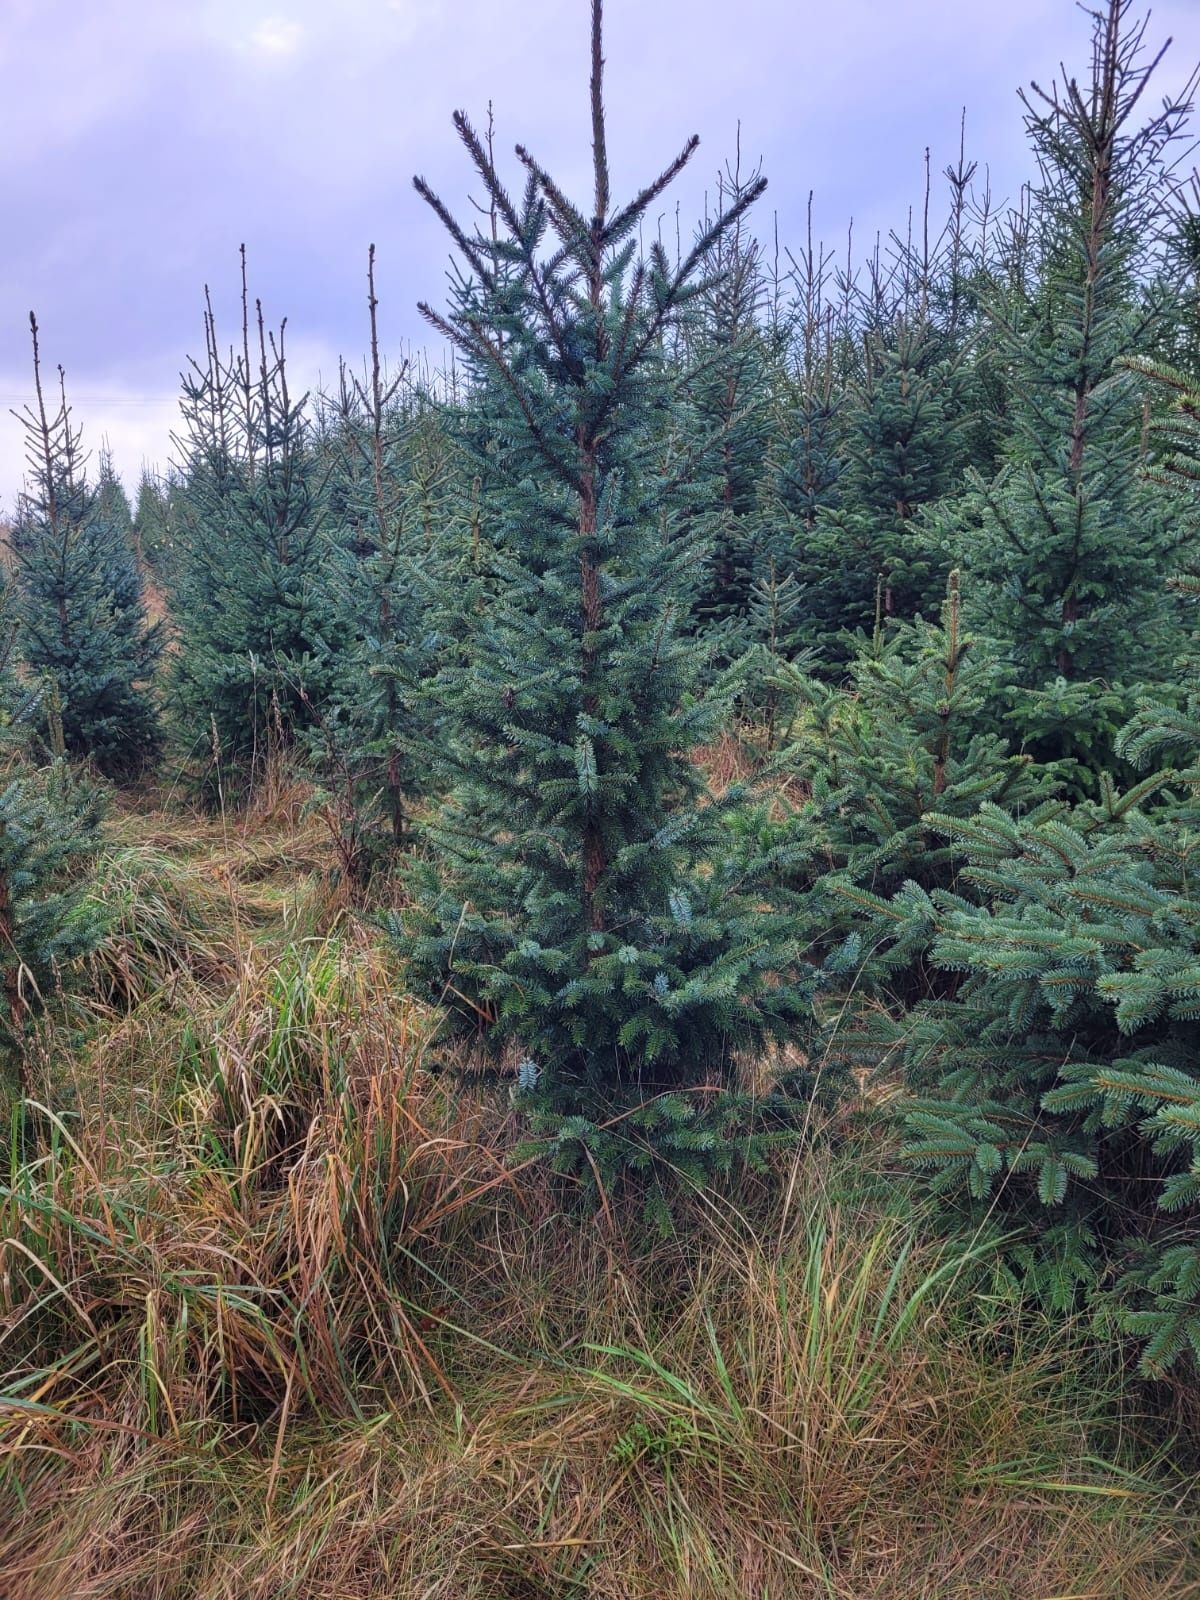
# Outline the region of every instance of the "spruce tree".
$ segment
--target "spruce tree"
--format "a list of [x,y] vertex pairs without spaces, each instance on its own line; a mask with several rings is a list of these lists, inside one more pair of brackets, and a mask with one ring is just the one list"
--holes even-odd
[[1091,686],[1164,676],[1181,640],[1162,586],[1187,530],[1165,515],[1161,497],[1142,472],[1143,397],[1126,359],[1150,348],[1173,302],[1159,279],[1144,282],[1160,239],[1158,221],[1170,199],[1172,147],[1180,134],[1187,101],[1173,100],[1139,127],[1138,107],[1158,58],[1145,58],[1145,25],[1131,22],[1129,0],[1110,0],[1095,17],[1091,79],[1023,94],[1027,128],[1040,167],[1028,235],[1030,281],[990,295],[991,340],[1008,376],[1010,433],[1004,465],[994,478],[973,477],[970,493],[942,519],[943,539],[970,576],[970,593],[980,625],[1006,650],[1017,726],[1040,754],[1075,754],[1094,767],[1108,760],[1121,703],[1107,709]]
[[422,179],[416,186],[448,228],[469,272],[448,315],[423,307],[425,317],[459,349],[496,414],[484,508],[491,587],[488,605],[472,617],[461,655],[441,667],[432,691],[445,713],[445,781],[455,789],[428,832],[437,855],[414,885],[415,905],[402,930],[411,976],[463,1023],[524,1056],[518,1080],[538,1107],[559,1160],[606,1181],[628,1166],[654,1168],[657,1156],[697,1178],[732,1158],[735,1148],[722,1134],[729,1101],[684,1091],[733,1085],[736,1056],[805,1016],[809,983],[789,920],[771,907],[766,864],[732,848],[727,806],[705,803],[703,777],[687,753],[714,731],[726,709],[723,694],[697,694],[705,651],[685,634],[704,560],[677,514],[683,490],[659,450],[672,394],[663,333],[707,287],[700,268],[762,190],[757,181],[703,233],[674,271],[659,244],[638,256],[639,225],[696,148],[696,139],[627,205],[611,200],[602,94],[601,0],[593,0],[590,101],[594,197],[578,206],[525,148],[516,149],[526,175],[523,199],[514,202],[472,124],[459,112],[454,124],[491,201],[499,231],[468,233]]
[[183,378],[180,511],[183,557],[177,585],[179,648],[173,660],[174,691],[183,724],[195,747],[207,751],[215,740],[233,786],[255,782],[273,753],[290,749],[331,694],[340,640],[329,585],[330,546],[325,527],[328,469],[316,452],[307,412],[307,394],[294,395],[289,381],[285,320],[276,334],[267,332],[261,301],[256,301],[252,327],[243,248],[241,348],[222,349],[210,300],[205,311],[205,358],[191,363]]
[[954,884],[960,862],[954,848],[929,824],[929,815],[972,818],[985,802],[1016,815],[1041,815],[1055,794],[1055,775],[1010,748],[991,728],[988,712],[1000,671],[993,649],[964,626],[959,573],[951,573],[939,620],[900,624],[861,639],[844,687],[832,686],[799,668],[779,673],[780,697],[791,704],[792,740],[777,758],[777,769],[803,785],[804,799],[786,826],[810,852],[794,888],[800,893],[799,913],[823,942],[847,940],[865,962],[855,984],[858,997],[911,1000],[928,989],[927,969],[907,944],[894,940],[889,897],[907,880],[927,891]]
[[329,568],[332,602],[344,639],[328,704],[314,710],[310,768],[319,786],[315,803],[333,832],[343,873],[360,885],[408,841],[410,807],[427,784],[426,746],[432,709],[421,690],[432,670],[439,639],[438,609],[462,604],[461,588],[443,596],[439,584],[443,548],[455,523],[445,503],[456,487],[447,444],[446,410],[420,389],[406,364],[389,378],[380,351],[374,248],[368,254],[369,361],[362,379],[341,368],[338,391],[325,411],[322,447],[329,461],[329,531],[337,553]]
[[96,786],[72,770],[65,758],[46,749],[37,736],[38,714],[49,696],[54,745],[62,744],[52,691],[17,674],[14,661],[19,632],[12,590],[0,568],[0,1066],[11,1067],[21,1088],[30,1090],[28,1047],[30,1030],[45,1000],[58,988],[70,963],[94,947],[102,931],[102,914],[88,901],[85,865],[96,849],[101,797]]
[[53,687],[67,753],[90,759],[105,775],[134,777],[156,758],[162,742],[150,681],[162,647],[161,630],[147,620],[141,576],[127,526],[128,506],[110,469],[97,491],[88,485],[78,431],[71,418],[61,366],[58,409],[50,411],[43,388],[37,322],[31,313],[36,401],[19,416],[25,432],[28,473],[11,534],[22,655],[29,672]]
[[[774,392],[764,500],[767,515],[789,533],[788,545],[802,550],[821,515],[837,507],[839,478],[842,470],[841,422],[844,388],[838,366],[834,307],[828,300],[830,261],[824,246],[813,241],[812,198],[809,194],[806,246],[794,264],[795,302],[787,333],[791,354]],[[791,573],[793,565],[776,562],[781,581]]]
[[85,866],[97,849],[101,803],[98,789],[60,758],[39,765],[7,738],[0,742],[0,1057],[14,1063],[23,1087],[29,1089],[26,1048],[29,1029],[40,1010],[62,984],[68,965],[95,947],[103,931],[103,913],[88,900]]
[[117,473],[109,444],[105,441],[100,450],[97,465],[97,477],[95,494],[97,515],[127,542],[131,542],[134,531],[133,517],[128,497]]
[[[1084,1291],[1116,1306],[1121,1325],[1143,1343],[1143,1370],[1157,1374],[1182,1359],[1200,1359],[1200,1076],[1196,1071],[1200,998],[1200,912],[1193,891],[1200,826],[1200,692],[1193,660],[1190,682],[1167,698],[1145,691],[1116,741],[1116,755],[1147,775],[1119,792],[1106,776],[1097,801],[1016,818],[987,803],[974,815],[947,816],[936,804],[924,823],[962,863],[955,883],[932,890],[910,881],[882,911],[900,947],[918,950],[943,979],[937,1000],[920,1003],[901,1029],[915,1098],[907,1110],[908,1158],[929,1173],[934,1191],[960,1201],[975,1227],[987,1216],[1008,1233],[1006,1280],[1065,1308]],[[1179,374],[1153,373],[1176,401],[1174,417],[1159,429],[1163,483],[1178,492],[1180,516],[1194,516],[1200,473],[1200,402]],[[1200,581],[1184,573],[1174,586],[1194,600]]]
[[797,570],[809,593],[810,637],[836,658],[845,650],[838,637],[847,630],[871,630],[877,595],[886,621],[910,619],[917,613],[935,611],[946,579],[945,557],[918,514],[955,488],[966,464],[968,410],[961,359],[948,345],[923,306],[910,311],[900,310],[889,324],[864,331],[861,375],[850,385],[843,412],[845,462],[838,479],[838,506],[826,508],[798,538]]
[[[688,367],[689,428],[696,442],[698,534],[710,548],[710,569],[695,611],[701,626],[746,621],[752,586],[765,574],[770,555],[764,548],[760,498],[763,461],[768,442],[775,359],[763,314],[766,291],[759,244],[741,212],[733,225],[718,232],[711,259],[703,264],[709,280],[684,326],[682,356]],[[743,178],[739,151],[737,161],[719,176],[718,219],[756,185],[758,173]]]
[[[1016,819],[990,804],[966,820],[931,814],[926,823],[960,853],[964,862],[953,892],[904,887],[889,912],[906,946],[926,944],[930,964],[946,975],[939,1000],[921,1005],[905,1024],[904,1048],[916,1097],[908,1106],[908,1159],[931,1173],[935,1192],[959,1198],[975,1226],[987,1216],[1009,1234],[1008,1279],[1063,1310],[1083,1287],[1096,1294],[1115,1284],[1125,1325],[1144,1338],[1147,1369],[1167,1367],[1189,1347],[1200,1355],[1200,1258],[1194,1244],[1200,1194],[1200,1083],[1195,1070],[1200,992],[1200,918],[1190,888],[1197,837],[1195,804],[1148,807],[1167,775],[1158,773],[1120,794],[1109,788],[1101,801],[1055,817]],[[1122,736],[1126,751],[1141,760],[1196,739],[1197,703],[1184,720],[1175,708],[1147,703]]]
[[139,480],[137,496],[132,515],[132,529],[138,553],[148,569],[165,585],[172,587],[176,573],[180,481],[176,473],[162,479],[144,467]]

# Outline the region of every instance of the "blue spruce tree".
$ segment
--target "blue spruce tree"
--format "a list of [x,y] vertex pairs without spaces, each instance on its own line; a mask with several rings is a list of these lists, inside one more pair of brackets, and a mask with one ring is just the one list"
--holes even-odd
[[36,401],[18,417],[25,429],[28,472],[11,535],[22,656],[29,671],[52,688],[67,754],[90,759],[107,776],[133,778],[157,757],[162,739],[150,682],[162,648],[161,630],[147,618],[141,577],[131,539],[127,506],[110,469],[97,490],[87,484],[78,428],[72,423],[61,367],[58,409],[49,410],[42,381],[37,322],[31,313]]
[[1174,148],[1182,132],[1190,90],[1143,122],[1138,111],[1159,56],[1146,56],[1145,24],[1132,21],[1130,0],[1109,0],[1095,17],[1090,77],[1024,95],[1026,125],[1040,168],[1018,270],[1003,290],[993,284],[988,303],[992,357],[1006,372],[1009,435],[1003,465],[993,478],[973,475],[968,493],[941,518],[942,538],[966,574],[975,621],[1005,649],[1013,723],[1035,755],[1075,757],[1093,771],[1111,760],[1113,740],[1129,704],[1112,687],[1166,677],[1183,639],[1164,587],[1190,526],[1170,515],[1144,467],[1144,395],[1128,359],[1153,352],[1177,303],[1170,252],[1164,254],[1159,220],[1172,205]]
[[764,187],[749,186],[672,270],[659,243],[638,255],[639,227],[696,148],[696,139],[627,205],[612,203],[602,94],[601,0],[593,0],[590,103],[594,197],[580,207],[523,147],[524,194],[514,201],[469,120],[458,112],[454,124],[492,203],[499,230],[467,232],[421,178],[416,187],[445,223],[467,268],[448,314],[421,309],[462,355],[495,411],[485,498],[487,599],[432,687],[444,717],[444,780],[451,796],[427,831],[437,855],[414,882],[415,903],[401,930],[412,976],[461,1023],[525,1058],[520,1079],[558,1162],[607,1181],[623,1170],[677,1168],[697,1180],[734,1159],[736,1059],[806,1017],[811,986],[791,924],[771,903],[770,863],[734,846],[731,805],[711,803],[691,751],[714,732],[727,710],[727,683],[701,697],[706,651],[686,632],[707,553],[683,536],[685,487],[663,445],[673,395],[663,338],[677,317],[706,290],[701,268]]
[[256,302],[254,350],[243,249],[241,349],[224,351],[219,342],[211,302],[205,310],[205,360],[192,363],[183,383],[183,480],[178,496],[181,551],[176,599],[181,637],[173,665],[174,690],[184,723],[205,751],[215,737],[235,784],[254,784],[272,755],[289,749],[331,694],[339,641],[329,579],[330,544],[326,532],[328,469],[316,451],[307,412],[307,394],[296,395],[290,388],[284,322],[276,333],[267,333],[261,302]]

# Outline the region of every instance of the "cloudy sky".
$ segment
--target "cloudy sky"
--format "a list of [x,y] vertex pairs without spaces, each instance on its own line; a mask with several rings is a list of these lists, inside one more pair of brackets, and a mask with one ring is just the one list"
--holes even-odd
[[[198,345],[204,283],[232,330],[239,242],[247,242],[253,286],[273,318],[287,314],[294,358],[306,381],[335,373],[339,352],[357,358],[363,348],[366,245],[376,241],[384,344],[395,353],[424,338],[415,300],[442,295],[447,257],[445,236],[410,187],[419,170],[457,207],[471,188],[448,118],[460,105],[481,123],[492,99],[500,147],[524,141],[565,184],[584,180],[587,158],[587,0],[0,0],[0,69],[6,137],[0,140],[5,230],[0,266],[0,504],[10,507],[20,479],[20,430],[7,411],[29,395],[28,309],[37,309],[46,360],[66,366],[70,397],[92,447],[106,437],[131,484],[143,460],[166,461],[181,364]],[[741,126],[744,157],[762,161],[771,185],[760,212],[762,228],[798,243],[811,189],[818,230],[830,241],[900,225],[920,193],[926,144],[937,172],[957,154],[960,111],[966,105],[968,153],[988,167],[996,197],[1013,195],[1027,171],[1017,86],[1087,62],[1087,23],[1069,0],[607,0],[607,97],[615,187],[626,192],[651,175],[693,131],[702,145],[678,191],[686,234]],[[1154,8],[1152,34],[1175,37],[1160,88],[1179,82],[1200,54],[1200,0],[1167,0]]]

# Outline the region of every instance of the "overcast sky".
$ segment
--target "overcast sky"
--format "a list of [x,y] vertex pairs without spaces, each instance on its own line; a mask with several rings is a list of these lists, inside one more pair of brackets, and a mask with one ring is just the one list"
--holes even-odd
[[[206,281],[232,332],[240,241],[248,245],[252,284],[273,319],[287,313],[293,354],[306,382],[334,375],[339,352],[357,359],[365,345],[364,273],[367,244],[376,241],[383,341],[393,353],[424,339],[415,300],[443,296],[448,244],[410,182],[421,171],[456,209],[465,207],[470,175],[449,121],[458,106],[482,124],[491,98],[502,150],[521,140],[568,186],[586,181],[587,0],[0,0],[4,241],[0,262],[0,506],[10,507],[20,479],[20,433],[7,409],[29,395],[28,310],[37,309],[46,361],[66,366],[69,393],[93,449],[106,435],[131,488],[143,461],[166,463],[181,364],[200,345],[200,309]],[[909,202],[919,201],[926,144],[937,172],[957,155],[960,111],[966,105],[968,153],[989,167],[994,194],[1011,197],[1028,171],[1017,87],[1087,63],[1087,22],[1069,0],[606,0],[607,99],[614,184],[619,196],[651,176],[693,131],[702,137],[691,173],[679,186],[686,235],[741,127],[744,159],[762,161],[771,186],[759,212],[761,230],[798,244],[810,189],[819,233],[840,241],[852,216],[858,239],[903,223]],[[1153,8],[1152,35],[1175,38],[1155,101],[1200,57],[1200,0],[1170,0]]]

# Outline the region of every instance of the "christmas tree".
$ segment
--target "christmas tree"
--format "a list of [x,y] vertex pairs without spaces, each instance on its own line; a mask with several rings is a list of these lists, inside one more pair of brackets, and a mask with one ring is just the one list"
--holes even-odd
[[699,1177],[736,1148],[687,1089],[731,1087],[737,1055],[804,1019],[810,985],[788,918],[771,908],[766,865],[735,849],[724,806],[706,803],[703,776],[687,754],[717,729],[727,707],[727,686],[699,695],[705,650],[686,632],[705,558],[687,532],[685,487],[662,445],[673,394],[663,335],[709,287],[701,269],[764,187],[757,181],[729,205],[673,270],[660,243],[638,255],[639,225],[696,148],[696,139],[628,204],[612,202],[602,92],[601,3],[593,0],[590,102],[594,196],[578,206],[525,148],[516,151],[526,174],[523,198],[514,201],[471,123],[459,112],[454,124],[491,201],[499,231],[468,233],[421,179],[416,186],[446,225],[468,269],[449,314],[422,309],[464,357],[496,416],[484,496],[490,603],[473,617],[461,651],[435,677],[432,694],[445,714],[444,781],[453,793],[426,834],[437,855],[415,884],[416,905],[401,931],[412,977],[460,1021],[523,1055],[520,1083],[532,1093],[559,1159],[603,1177],[662,1159]]
[[1108,703],[1091,687],[1165,677],[1181,639],[1163,583],[1191,529],[1165,514],[1161,495],[1143,472],[1144,396],[1127,358],[1148,350],[1174,301],[1152,268],[1159,232],[1152,222],[1168,203],[1174,147],[1187,105],[1171,99],[1157,115],[1140,124],[1137,111],[1156,62],[1145,54],[1145,24],[1131,25],[1128,0],[1111,0],[1095,19],[1091,79],[1029,92],[1026,126],[1040,167],[1025,242],[1026,266],[1002,293],[995,287],[988,307],[995,353],[1006,369],[1009,394],[1007,460],[992,480],[975,475],[970,493],[941,519],[944,541],[970,577],[969,593],[980,625],[1003,646],[1010,666],[1015,724],[1038,754],[1075,754],[1094,769],[1111,758],[1112,735],[1122,719],[1121,702]]
[[268,335],[261,302],[256,301],[252,326],[243,250],[241,349],[223,350],[210,302],[205,313],[205,358],[191,363],[183,384],[182,482],[178,498],[185,553],[177,586],[180,639],[173,665],[175,699],[184,720],[205,752],[215,742],[235,786],[256,781],[273,753],[289,749],[330,695],[338,628],[328,580],[330,548],[325,529],[327,470],[314,448],[306,407],[308,394],[294,395],[289,378],[285,323]]
[[427,792],[431,707],[423,692],[439,645],[438,610],[461,604],[462,590],[456,585],[451,596],[442,593],[443,549],[456,528],[449,505],[459,485],[445,417],[405,366],[389,378],[380,352],[374,245],[368,255],[369,361],[361,379],[342,368],[338,390],[324,418],[322,448],[329,461],[329,532],[337,553],[329,568],[332,601],[345,644],[337,659],[335,683],[327,703],[314,711],[309,767],[319,786],[316,804],[333,831],[342,872],[360,885],[408,841],[408,809],[416,792]]
[[29,671],[52,689],[67,754],[88,758],[109,776],[130,777],[139,774],[158,755],[161,737],[150,681],[162,647],[161,629],[150,624],[145,610],[142,580],[131,541],[125,499],[109,468],[98,491],[88,485],[78,429],[73,423],[61,367],[58,408],[49,408],[43,385],[37,323],[31,313],[36,401],[19,416],[25,432],[28,472],[11,535],[22,656]]

